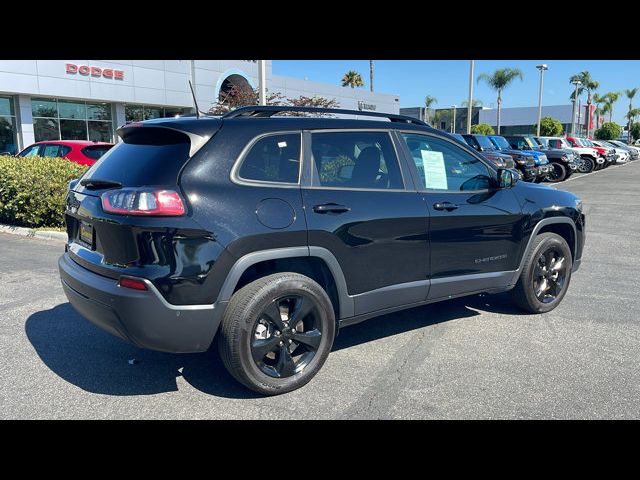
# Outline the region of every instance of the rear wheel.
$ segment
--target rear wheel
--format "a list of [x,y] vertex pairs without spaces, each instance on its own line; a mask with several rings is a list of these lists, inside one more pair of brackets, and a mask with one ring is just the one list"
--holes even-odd
[[245,286],[233,295],[225,312],[218,338],[219,348],[224,365],[233,377],[250,389],[265,395],[274,395],[288,392],[303,386],[313,378],[323,365],[331,349],[335,334],[335,318],[332,303],[323,288],[310,278],[296,273],[278,273],[257,280]]
[[547,177],[547,181],[554,183],[563,181],[567,176],[567,168],[563,164],[556,162],[551,162],[551,171]]
[[532,248],[525,260],[522,272],[516,286],[512,291],[513,302],[530,313],[543,313],[553,310],[562,300],[568,288],[571,276],[572,264],[572,258],[570,249],[564,238],[554,233],[546,232],[536,237]]

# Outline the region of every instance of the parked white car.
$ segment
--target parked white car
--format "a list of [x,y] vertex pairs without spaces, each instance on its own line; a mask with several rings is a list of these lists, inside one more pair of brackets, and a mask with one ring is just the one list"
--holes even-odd
[[574,147],[565,137],[559,137],[545,136],[539,138],[546,140],[549,148],[558,148],[571,150],[577,154],[583,161],[581,165],[579,165],[578,170],[583,173],[587,173],[592,172],[597,163],[603,163],[603,161],[596,150],[590,147],[584,147],[580,146]]
[[630,160],[634,160],[639,158],[640,156],[640,147],[637,147],[632,145],[628,145],[622,141],[618,140],[612,140],[608,142],[611,143],[624,149],[626,149],[631,152],[631,155]]
[[603,140],[591,140],[595,145],[606,149],[613,152],[616,157],[615,163],[628,163],[630,155],[628,151],[624,150],[620,147]]

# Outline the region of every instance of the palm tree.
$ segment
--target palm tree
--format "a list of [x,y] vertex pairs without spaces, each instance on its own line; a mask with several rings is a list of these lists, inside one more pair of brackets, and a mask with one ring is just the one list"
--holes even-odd
[[612,105],[606,98],[605,101],[603,103],[603,107],[601,108],[601,112],[604,117],[607,113],[611,113],[612,111]]
[[628,89],[624,90],[625,95],[626,95],[629,100],[629,112],[627,116],[628,120],[629,120],[628,125],[628,132],[630,132],[632,122],[632,118],[631,113],[633,109],[632,105],[632,101],[639,89],[638,88],[634,88],[632,89]]
[[434,104],[437,104],[437,98],[433,96],[429,95],[427,95],[424,100],[425,106],[425,120],[426,122],[432,124],[429,120],[429,116],[428,111]]
[[640,116],[640,108],[636,108],[629,110],[629,111],[626,116],[629,122],[628,133],[629,133],[628,140],[628,144],[631,144],[633,140],[631,137],[631,129],[637,117]]
[[364,84],[363,80],[361,76],[358,72],[354,70],[350,70],[343,76],[341,81],[344,88],[348,86],[352,88],[358,87],[362,87]]
[[[594,80],[591,76],[590,71],[583,71],[578,74],[572,75],[569,80],[571,84],[575,81],[579,81],[582,83],[578,88],[578,98],[586,89],[587,93],[587,112],[591,112],[590,108],[592,101],[592,97],[591,92],[599,87],[599,82]],[[587,118],[587,138],[590,134],[590,122]],[[570,97],[573,100],[575,94],[575,90]]]
[[[472,108],[478,107],[482,107],[484,105],[483,104],[482,100],[474,99],[472,101]],[[464,107],[468,107],[469,103],[468,100],[466,100],[461,102],[461,106]]]
[[431,123],[430,124],[435,128],[440,128],[438,125],[438,124],[442,118],[442,111],[436,111],[435,110],[434,115],[431,119]]
[[600,105],[604,103],[605,99],[597,93],[594,93],[593,97],[592,98],[593,103],[596,105],[596,110],[595,108],[594,113],[596,116],[596,128],[600,128],[600,122],[599,120],[601,115],[603,115],[602,108],[601,110]]
[[620,92],[608,92],[602,97],[604,98],[606,103],[609,105],[608,110],[610,116],[610,120],[608,121],[612,122],[613,110],[613,106],[620,96]]
[[373,92],[374,90],[374,73],[373,60],[371,60],[369,61],[370,71],[370,91]]
[[511,84],[516,77],[523,81],[523,75],[520,69],[504,68],[506,69],[498,69],[492,74],[483,73],[478,76],[477,83],[484,79],[491,89],[497,92],[497,134],[500,134],[501,97],[504,89]]

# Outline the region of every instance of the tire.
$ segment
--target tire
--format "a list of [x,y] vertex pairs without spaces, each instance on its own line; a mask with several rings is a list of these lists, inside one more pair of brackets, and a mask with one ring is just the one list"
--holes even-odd
[[582,157],[583,163],[583,165],[577,170],[582,173],[590,173],[594,171],[595,165],[596,165],[594,160],[590,157]]
[[551,162],[552,171],[547,177],[547,181],[554,183],[561,182],[567,178],[567,168],[562,164],[558,162]]
[[[512,301],[521,308],[531,313],[543,313],[551,311],[559,305],[567,291],[571,279],[572,259],[570,248],[564,238],[554,233],[546,232],[539,235],[534,239],[532,247],[525,260],[521,274],[515,287],[512,291]],[[545,257],[546,271],[541,267],[541,256]],[[540,280],[539,274],[548,275],[548,279]],[[543,289],[546,285],[549,296],[545,294]],[[551,253],[550,257],[545,256],[547,252]],[[561,268],[556,267],[561,262]],[[551,260],[555,255],[556,261]],[[542,291],[541,295],[535,294]],[[565,258],[562,262],[559,258]],[[556,276],[555,280],[551,279]]]
[[[245,286],[233,295],[224,313],[218,339],[220,355],[226,368],[234,378],[251,390],[266,395],[275,395],[289,392],[303,386],[313,378],[325,362],[331,349],[335,335],[335,315],[331,301],[323,288],[310,278],[296,273],[286,272],[263,277]],[[288,312],[291,308],[292,314],[284,314],[292,321],[298,320],[295,330],[275,312]],[[301,317],[297,315],[301,306],[310,310]]]

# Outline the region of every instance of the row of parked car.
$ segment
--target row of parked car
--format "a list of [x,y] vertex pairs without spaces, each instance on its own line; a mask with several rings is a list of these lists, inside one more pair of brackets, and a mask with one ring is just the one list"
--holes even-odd
[[623,163],[640,158],[640,147],[629,145],[617,140],[608,141],[592,140],[570,136],[562,137],[523,135],[507,135],[449,134],[457,140],[474,148],[498,167],[516,169],[523,180],[538,183],[543,181],[554,182],[564,181],[575,172],[587,173],[605,168],[616,163]]

